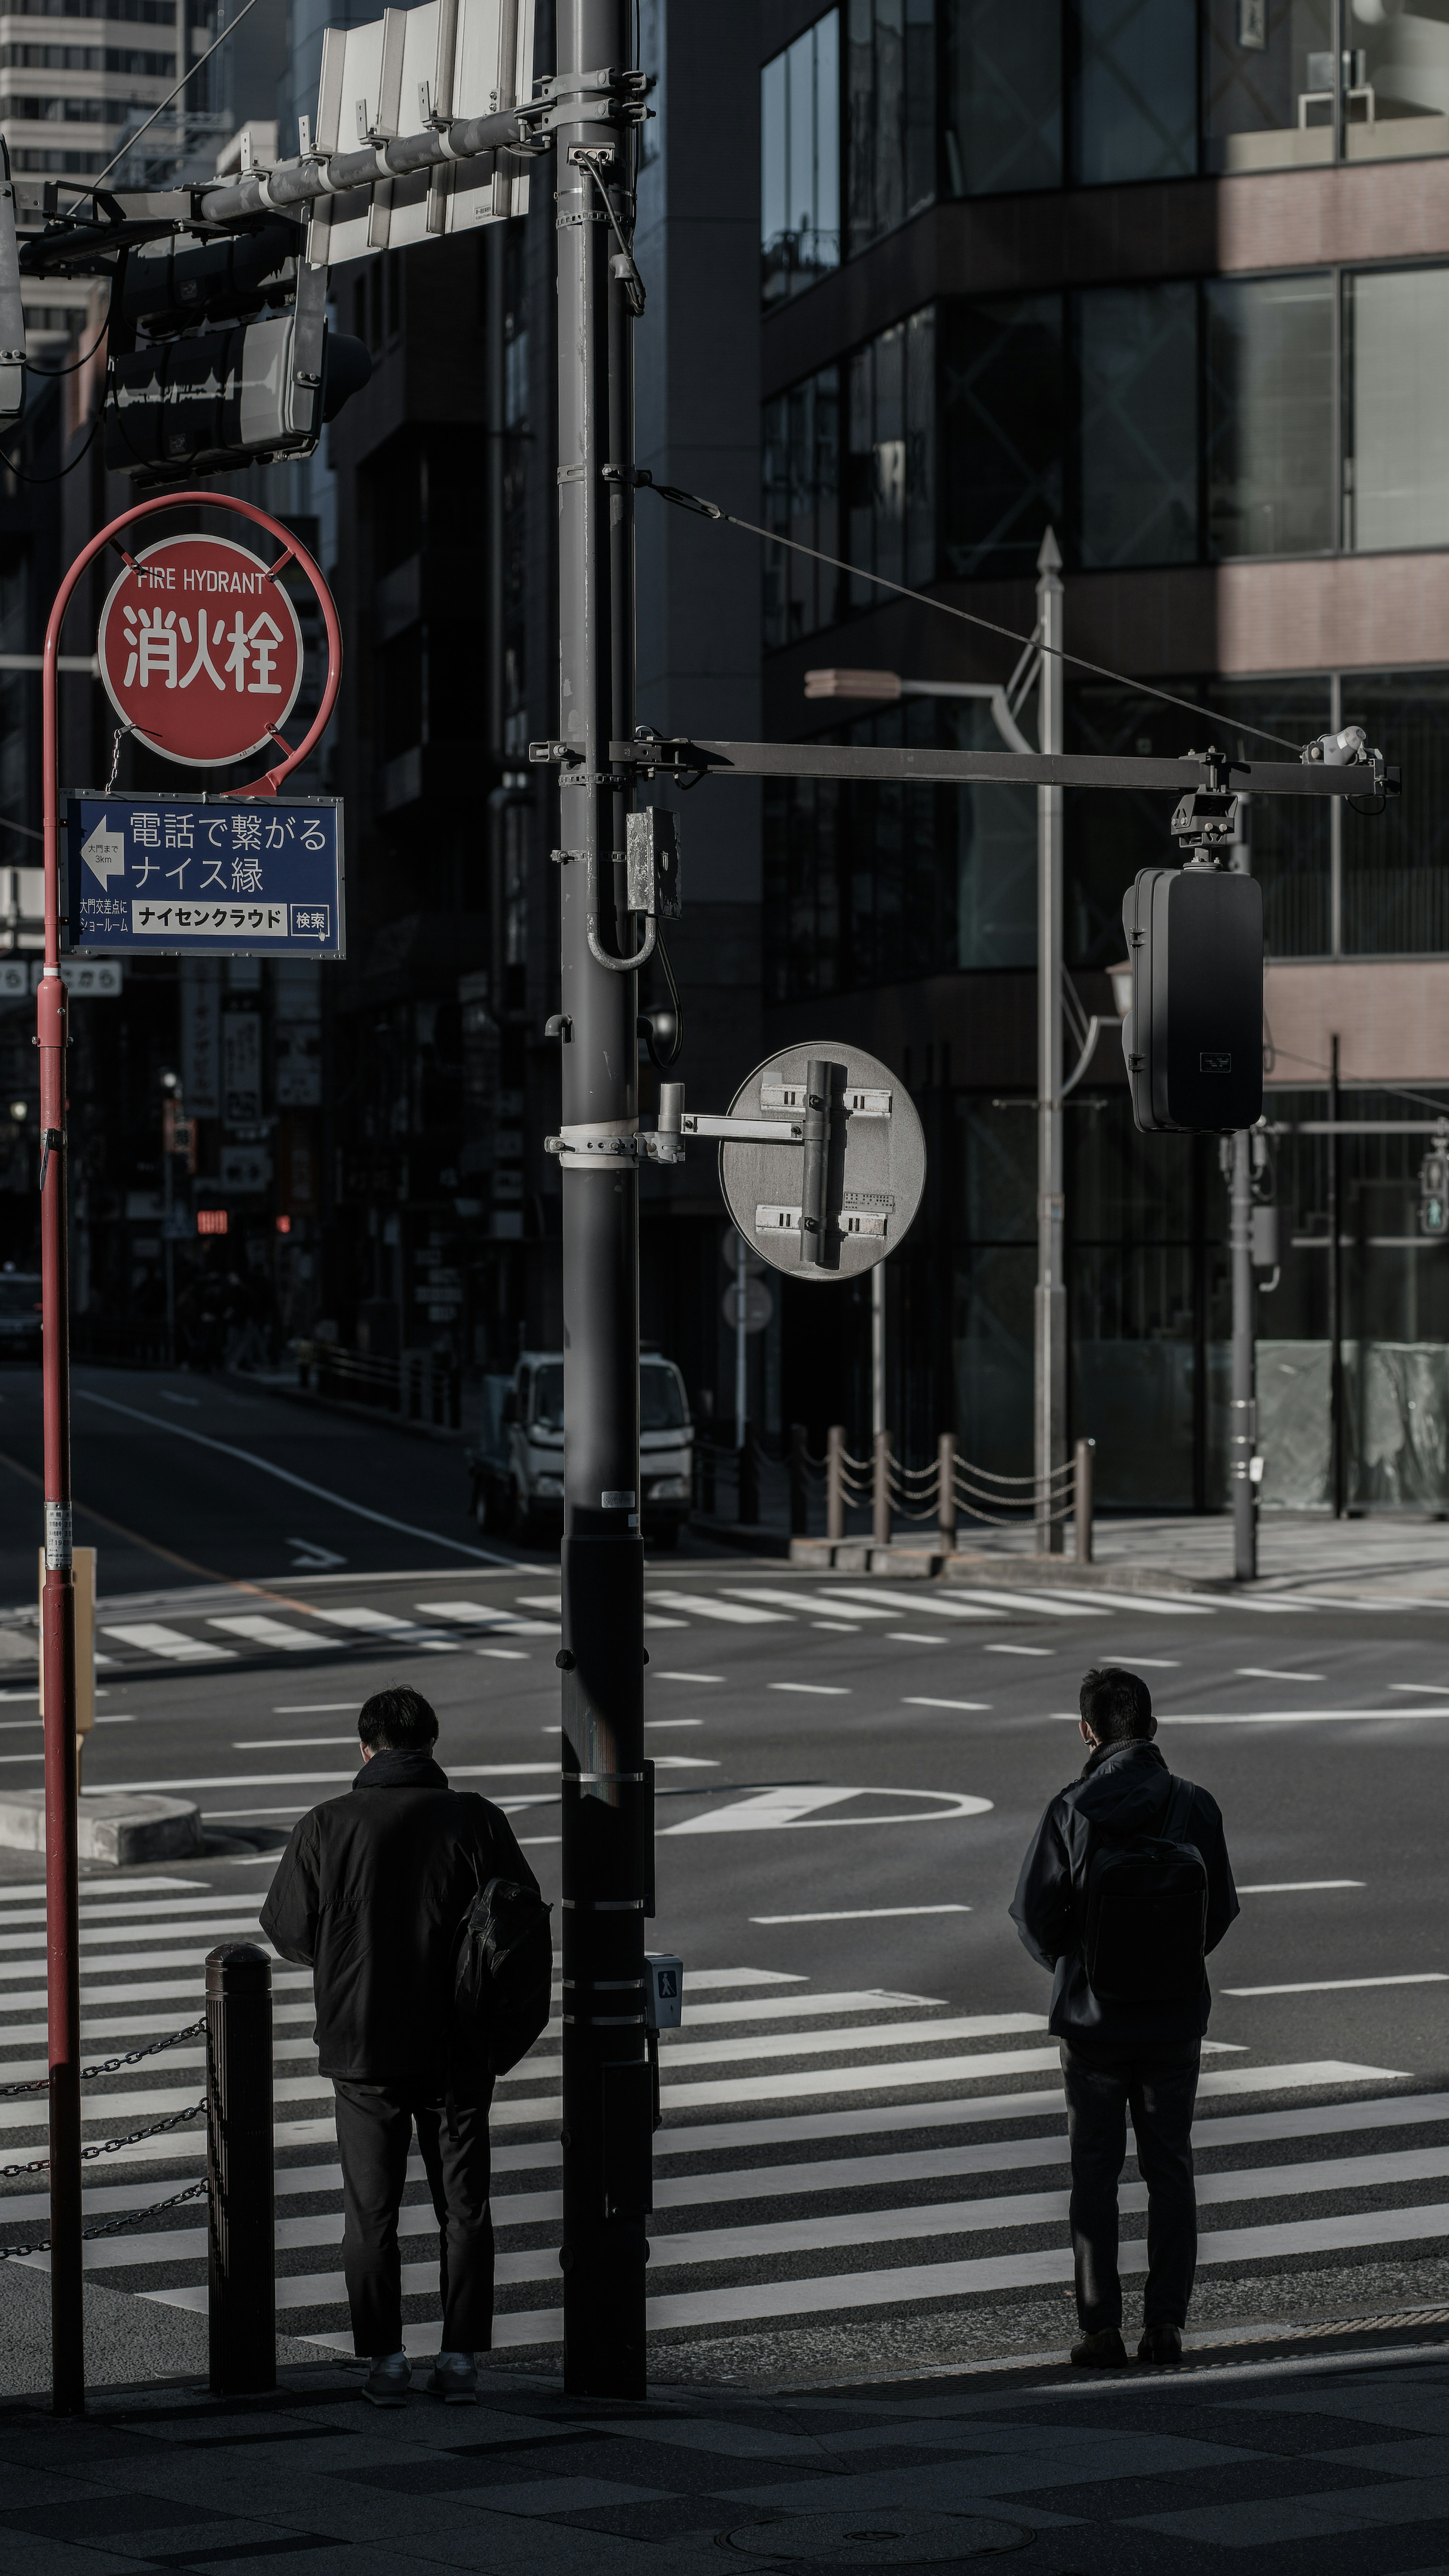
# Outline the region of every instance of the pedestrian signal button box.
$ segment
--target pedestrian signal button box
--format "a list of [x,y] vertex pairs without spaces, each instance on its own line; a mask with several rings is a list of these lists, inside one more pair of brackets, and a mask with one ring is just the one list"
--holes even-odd
[[682,1960],[677,1956],[666,1954],[646,1954],[646,2025],[653,2030],[676,2028],[681,2025],[683,1971]]
[[1261,889],[1254,879],[1207,863],[1142,870],[1124,900],[1123,916],[1132,970],[1132,1005],[1122,1028],[1136,1126],[1142,1131],[1229,1131],[1250,1128],[1262,1111],[1263,934]]

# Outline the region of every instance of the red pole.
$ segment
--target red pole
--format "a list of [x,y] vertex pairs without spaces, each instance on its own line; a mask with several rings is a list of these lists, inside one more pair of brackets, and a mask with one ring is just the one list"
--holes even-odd
[[341,644],[335,609],[316,565],[285,528],[253,504],[201,491],[156,496],[119,515],[88,542],[61,582],[48,622],[43,657],[43,733],[45,950],[36,1010],[40,1074],[45,1575],[41,1629],[45,1786],[53,2412],[80,2415],[85,2405],[81,2152],[75,1635],[71,1524],[66,1168],[66,1093],[67,999],[60,968],[58,653],[63,618],[82,573],[121,528],[161,512],[194,505],[232,510],[264,528],[300,563],[322,603],[329,648],[328,672],[319,712],[303,743],[257,784],[256,792],[274,795],[283,778],[305,758],[330,718],[340,680]]

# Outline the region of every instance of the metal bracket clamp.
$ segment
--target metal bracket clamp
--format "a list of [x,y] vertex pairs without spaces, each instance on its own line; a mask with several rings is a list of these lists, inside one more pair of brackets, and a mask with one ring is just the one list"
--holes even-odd
[[545,1151],[558,1157],[561,1169],[595,1169],[622,1161],[636,1163],[647,1158],[646,1141],[639,1135],[636,1123],[586,1122],[563,1125],[558,1134],[544,1138]]

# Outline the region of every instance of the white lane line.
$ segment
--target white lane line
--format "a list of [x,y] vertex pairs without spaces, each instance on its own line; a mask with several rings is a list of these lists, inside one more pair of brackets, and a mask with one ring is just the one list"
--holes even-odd
[[[232,1915],[243,1900],[228,1890],[218,1890],[209,1895],[169,1900],[139,1902],[123,1901],[81,1904],[78,1918],[82,1927],[105,1921],[129,1922],[138,1919],[152,1922],[165,1917],[177,1932],[190,1929],[197,1916],[225,1912]],[[7,1929],[46,1922],[45,1905],[13,1908],[0,1917],[0,1925]]]
[[[661,2083],[666,2083],[694,2066],[759,2063],[819,2056],[864,2054],[934,2042],[937,2046],[986,2038],[1034,2034],[1047,2029],[1044,2015],[1008,2013],[894,2021],[832,2030],[783,2033],[751,2033],[743,2037],[694,2041],[672,2037],[661,2050]],[[526,2058],[515,2071],[520,2082],[553,2062]],[[909,2060],[887,2070],[898,2082],[916,2081]],[[971,2074],[973,2060],[964,2056],[949,2060],[955,2074]],[[809,2090],[805,2079],[789,2078],[793,2090]],[[864,2002],[853,2009],[881,2009],[872,2002]],[[798,2008],[791,1999],[786,2008],[793,2013]]]
[[[883,1789],[877,1787],[825,1788],[778,1786],[710,1810],[663,1829],[666,1836],[675,1836],[830,1827],[864,1827],[953,1820],[989,1812],[993,1802],[965,1793]],[[906,1798],[912,1802],[912,1809],[845,1817],[817,1812],[861,1797]]]
[[143,1424],[146,1428],[181,1438],[232,1458],[351,1515],[480,1562],[515,1570],[519,1560],[467,1545],[442,1534],[407,1523],[325,1489],[259,1455],[122,1403],[80,1383],[73,1390],[75,1396]]
[[1303,1882],[1271,1882],[1237,1887],[1238,1895],[1263,1895],[1271,1893],[1312,1892],[1363,1888],[1367,1883],[1348,1879],[1331,1879]]
[[1162,1596],[1125,1593],[1113,1590],[1090,1591],[1052,1584],[1052,1596],[1082,1606],[1165,1616],[1212,1616],[1220,1605],[1178,1595]]
[[989,1711],[991,1704],[958,1699],[915,1695],[903,1699],[902,1705],[918,1706],[950,1710],[977,1712]]
[[1449,1972],[1413,1972],[1398,1975],[1267,1985],[1242,1988],[1222,1988],[1220,1992],[1238,1997],[1254,1997],[1287,1994],[1308,1994],[1414,1985],[1435,1982],[1449,1982]]
[[651,1604],[733,1624],[789,1624],[781,1612],[714,1597],[676,1591],[655,1591],[648,1596]]
[[[753,2000],[701,2004],[693,2000],[694,1978],[685,1973],[690,1996],[687,2009],[690,2028],[706,2022],[722,2024],[754,2020],[878,2012],[894,2006],[931,2007],[942,1999],[883,1989],[847,1990],[832,1994],[774,1995]],[[868,2030],[858,2033],[847,2030],[839,2042],[843,2050],[872,2035]],[[934,2032],[942,2026],[934,2023],[925,2026]]]
[[[118,1791],[164,1792],[190,1790],[219,1790],[298,1785],[351,1786],[361,1763],[346,1771],[324,1771],[307,1768],[279,1774],[257,1773],[124,1781],[88,1786],[81,1795],[107,1796]],[[504,1777],[532,1771],[555,1771],[556,1765],[527,1763],[466,1765],[448,1764],[449,1779]]]
[[1058,1651],[1044,1647],[1000,1642],[986,1642],[982,1650],[998,1654],[1034,1657],[1050,1656]]
[[839,1696],[852,1694],[848,1686],[816,1684],[790,1681],[774,1681],[766,1685],[770,1690],[808,1695]]
[[[844,1606],[854,1601],[886,1604],[893,1613],[904,1611],[959,1621],[997,1618],[1000,1614],[996,1608],[977,1606],[979,1602],[993,1603],[1000,1597],[994,1594],[978,1595],[973,1587],[973,1602],[927,1596],[928,1588],[925,1584],[911,1591],[872,1584],[868,1587],[832,1585],[827,1598]],[[1015,1595],[1009,1597],[1014,1605]]]
[[971,1907],[960,1903],[873,1908],[750,1917],[751,1923],[762,1926],[869,1919],[969,1912]]
[[928,1635],[917,1632],[892,1631],[887,1632],[889,1641],[910,1643],[916,1645],[938,1646],[945,1642],[945,1638],[939,1633]]
[[[1202,1724],[1258,1725],[1330,1722],[1391,1722],[1400,1724],[1416,1720],[1449,1717],[1449,1703],[1424,1709],[1348,1708],[1220,1713],[1181,1712],[1176,1710],[1158,1712],[1162,1725]],[[1052,1712],[1057,1719],[1078,1723],[1079,1711]]]
[[457,1600],[419,1602],[415,1606],[426,1620],[441,1618],[463,1625],[486,1628],[503,1634],[516,1633],[539,1634],[552,1632],[549,1624],[535,1619],[522,1619],[513,1611],[501,1605],[481,1604],[467,1599]]
[[[1396,1691],[1419,1694],[1442,1699],[1444,1695],[1443,1686],[1435,1686],[1410,1683],[1396,1682],[1388,1685]],[[1322,1678],[1318,1676],[1284,1676],[1288,1678]]]
[[889,1609],[858,1604],[832,1591],[820,1592],[799,1589],[727,1586],[730,1597],[744,1601],[786,1607],[798,1613],[821,1607],[845,1613],[851,1623],[868,1621],[875,1618],[887,1619],[894,1614]]
[[[179,1961],[193,1955],[204,1959],[206,1947],[222,1936],[235,1933],[257,1937],[257,1918],[254,1910],[249,1916],[238,1912],[228,1916],[219,1912],[215,1920],[193,1926],[159,1925],[153,1928],[133,1923],[117,1930],[81,1931],[81,1951],[102,1951],[118,1943],[152,1940],[175,1940],[182,1930],[195,1930],[195,1950],[174,1953]],[[0,1952],[19,1953],[45,1950],[47,1934],[42,1930],[0,1934]],[[106,1964],[126,1965],[128,1953]],[[23,1971],[5,1968],[0,1973],[17,1975]],[[239,1910],[245,1900],[239,1895],[235,1903]]]
[[188,1636],[177,1630],[152,1621],[104,1626],[102,1633],[147,1652],[175,1661],[213,1661],[235,1659],[236,1649]]
[[726,1677],[697,1672],[688,1672],[677,1670],[655,1669],[650,1676],[655,1680],[666,1680],[705,1685],[722,1685]]
[[330,1650],[333,1642],[330,1638],[306,1634],[289,1624],[265,1614],[244,1613],[208,1617],[207,1625],[256,1643],[291,1651],[313,1652]]
[[[187,1877],[128,1877],[123,1884],[131,1895],[207,1889],[209,1882]],[[0,1905],[45,1899],[46,1890],[44,1881],[10,1885],[0,1890]],[[82,1881],[82,1895],[95,1884]]]
[[356,1713],[360,1704],[354,1697],[342,1702],[290,1704],[274,1704],[272,1714],[309,1714],[338,1713],[346,1711]]
[[[1236,1677],[1257,1678],[1305,1683],[1321,1683],[1325,1678],[1325,1674],[1256,1667],[1235,1668]],[[1433,1696],[1443,1697],[1442,1691],[1436,1691]],[[1405,1687],[1400,1685],[1389,1685],[1396,1688]]]
[[[973,1583],[969,1588],[973,1602],[983,1603],[1007,1610],[1025,1610],[1039,1616],[1063,1618],[1106,1617],[1110,1613],[1095,1602],[1069,1601],[1058,1599],[1055,1586],[1051,1593],[984,1588]],[[932,1608],[938,1606],[933,1603],[920,1606]]]

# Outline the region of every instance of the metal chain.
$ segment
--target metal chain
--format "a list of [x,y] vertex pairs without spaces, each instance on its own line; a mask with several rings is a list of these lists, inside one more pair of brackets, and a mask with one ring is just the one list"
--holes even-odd
[[[142,2062],[146,2059],[205,2032],[206,2022],[203,2017],[192,2024],[136,2050],[81,2069],[81,2080],[90,2080]],[[0,2087],[0,2098],[10,2098],[49,2090],[49,2075],[32,2080]]]
[[[111,2153],[149,2137],[170,2132],[200,2115],[208,2106],[204,2096],[200,2101],[160,2121],[117,2138],[85,2145],[81,2149],[82,2162]],[[50,2162],[49,2158],[0,2166],[0,2180],[48,2171]]]
[[[122,2214],[113,2220],[82,2230],[82,2241],[86,2242],[113,2235],[139,2226],[145,2221],[210,2193],[209,2181],[205,2178],[183,2191],[144,2210]],[[51,2250],[51,2240],[45,2239],[29,2245],[0,2247],[0,2259],[19,2259]]]

